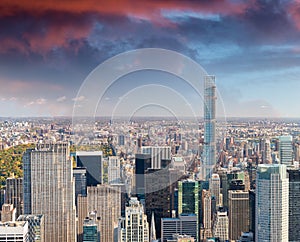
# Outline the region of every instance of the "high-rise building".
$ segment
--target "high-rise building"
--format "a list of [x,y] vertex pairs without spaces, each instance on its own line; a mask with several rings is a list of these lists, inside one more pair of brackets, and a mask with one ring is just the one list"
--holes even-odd
[[83,222],[83,242],[100,242],[100,233],[98,229],[97,218],[97,212],[95,211],[91,212],[90,211],[89,217],[86,217]]
[[220,189],[221,184],[220,182],[220,178],[218,174],[212,174],[210,179],[209,182],[209,189],[211,193],[212,197],[215,197],[217,207],[218,205],[219,207],[222,203],[221,199],[220,198]]
[[[88,187],[87,196],[87,201],[88,211],[97,211],[97,216],[101,217],[98,223],[98,229],[100,233],[100,241],[114,241],[114,231],[118,226],[118,220],[121,215],[120,206],[121,201],[121,197],[120,188],[109,185],[103,184],[105,185],[99,185],[95,187],[94,186]],[[77,222],[80,223],[80,221]]]
[[196,215],[194,214],[183,214],[178,216],[178,218],[162,218],[161,221],[161,241],[164,242],[168,241],[173,239],[173,235],[175,234],[188,235],[194,238],[198,237],[197,236],[198,226],[198,219]]
[[147,216],[144,213],[144,209],[142,205],[137,199],[136,197],[132,197],[130,201],[129,200],[129,205],[126,209],[125,213],[125,217],[120,220],[119,225],[119,241],[124,242],[149,242],[149,228],[147,220]]
[[116,156],[109,156],[108,165],[108,183],[111,184],[117,184],[121,183],[121,177],[120,173],[121,169],[120,164],[120,158]]
[[214,221],[213,230],[213,236],[219,239],[220,242],[224,242],[228,240],[229,238],[229,231],[228,233],[229,227],[229,223],[228,219],[227,212],[221,209],[218,210]]
[[74,186],[72,170],[72,162],[69,158],[70,151],[68,143],[64,142],[60,143],[48,143],[38,144],[35,149],[31,149],[27,150],[23,157],[23,162],[24,176],[23,180],[24,192],[24,214],[44,214],[45,232],[45,241],[59,241],[72,242],[76,241],[75,211],[74,192]]
[[167,169],[148,169],[145,175],[145,183],[146,187],[145,200],[145,208],[148,221],[149,225],[151,222],[151,217],[153,212],[154,214],[156,229],[156,237],[159,238],[161,230],[161,218],[170,217],[172,209],[171,199],[173,195],[172,185],[170,183],[170,171]]
[[84,167],[86,168],[87,180],[87,186],[97,186],[97,184],[102,184],[103,182],[103,163],[102,159],[103,153],[102,151],[77,151],[76,153],[76,157],[77,167]]
[[7,178],[6,183],[5,203],[9,204],[13,204],[14,208],[16,208],[16,219],[19,215],[23,214],[23,178],[19,178],[9,177],[11,178]]
[[16,217],[16,210],[13,205],[14,204],[4,204],[2,205],[1,218],[1,222],[4,222],[15,221]]
[[288,176],[285,165],[277,164],[268,165],[266,164],[259,164],[257,171],[256,194],[256,218],[255,241],[268,241],[273,242],[277,241],[288,242],[288,226],[289,204],[289,192],[288,188],[289,184]]
[[83,242],[83,226],[84,220],[88,215],[88,211],[87,196],[83,196],[80,194],[79,193],[77,200],[77,242]]
[[[199,183],[198,181],[190,180],[186,180],[182,181],[178,181],[178,214],[195,214],[197,217],[198,224],[200,220],[199,215],[199,209],[200,211],[199,204]],[[198,229],[197,231],[197,236],[198,234]],[[198,239],[198,236],[195,238]]]
[[209,191],[205,190],[203,190],[202,193],[202,212],[203,220],[202,218],[203,223],[203,227],[201,233],[202,234],[201,237],[202,240],[206,240],[206,238],[208,238],[212,236],[212,219],[211,198],[211,194]]
[[28,222],[24,221],[20,222],[10,222],[0,223],[0,241],[7,242],[28,242]]
[[147,170],[147,169],[151,168],[151,155],[149,154],[136,154],[135,157],[135,185],[136,195],[140,200],[145,199],[145,174]]
[[205,76],[204,79],[204,144],[203,159],[202,174],[202,178],[209,181],[213,168],[216,163],[216,93],[215,76]]
[[86,196],[87,194],[87,181],[86,172],[86,168],[80,167],[75,167],[77,168],[73,168],[73,175],[75,182],[75,204],[77,208],[77,198],[79,194],[83,196]]
[[271,147],[270,140],[268,139],[263,139],[263,143],[262,158],[263,163],[268,164],[272,163],[271,151]]
[[292,165],[293,161],[293,149],[292,140],[292,136],[288,135],[289,136],[280,136],[279,139],[279,152],[280,164],[291,165]]
[[44,233],[45,233],[44,220],[44,216],[42,215],[20,215],[17,220],[18,221],[27,221],[28,223],[28,242],[45,242]]
[[229,218],[229,239],[233,240],[237,240],[239,239],[242,232],[248,232],[249,230],[249,192],[238,190],[229,190],[228,194],[229,196],[228,206],[229,212],[228,214]]
[[300,170],[296,169],[292,170],[291,168],[289,171],[288,169],[289,177],[289,241],[300,241],[300,208]]
[[255,236],[255,214],[256,214],[255,210],[255,206],[256,202],[255,203],[256,197],[256,195],[255,190],[249,190],[249,231],[253,233]]
[[171,147],[169,146],[142,146],[141,149],[141,153],[150,155],[151,161],[151,169],[159,169],[163,168],[162,163],[164,163],[163,160],[166,161],[166,160],[171,161]]

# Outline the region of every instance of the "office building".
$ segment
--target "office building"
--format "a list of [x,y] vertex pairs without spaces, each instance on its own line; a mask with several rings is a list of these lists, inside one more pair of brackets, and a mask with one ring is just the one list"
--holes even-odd
[[18,221],[27,221],[28,223],[28,242],[46,242],[44,236],[45,231],[44,222],[44,216],[42,215],[20,215],[17,220]]
[[149,226],[147,221],[147,217],[144,213],[144,209],[140,202],[138,201],[136,197],[132,197],[129,202],[129,206],[126,209],[125,213],[125,217],[120,220],[119,225],[119,241],[124,242],[149,242]]
[[102,184],[103,182],[103,160],[102,155],[103,157],[103,152],[101,151],[77,151],[76,154],[76,159],[77,167],[85,167],[86,169],[87,182],[87,186],[97,186],[97,184]]
[[300,241],[300,208],[300,170],[296,169],[290,169],[289,171],[288,169],[289,179],[289,237],[289,241]]
[[74,190],[74,186],[72,170],[72,162],[69,158],[70,151],[68,143],[64,142],[60,143],[48,143],[38,144],[35,149],[31,149],[27,150],[23,157],[23,162],[24,176],[23,180],[24,190],[24,214],[44,214],[45,234],[45,241],[55,241],[74,242],[76,239],[75,211]]
[[88,215],[88,211],[87,196],[83,196],[80,194],[79,193],[77,200],[77,237],[77,242],[83,242],[83,226],[84,220]]
[[22,222],[10,222],[0,223],[0,241],[7,242],[28,242],[28,222],[24,221]]
[[97,216],[97,212],[95,211],[92,212],[91,211],[88,218],[87,216],[84,220],[83,225],[83,242],[100,242],[100,233],[98,229]]
[[229,239],[234,240],[238,240],[242,232],[246,232],[249,231],[249,192],[244,191],[240,190],[229,190],[228,194],[229,198],[228,204],[229,204],[228,208],[229,226]]
[[109,156],[108,165],[108,183],[111,184],[120,184],[121,182],[121,175],[120,173],[121,169],[120,162],[120,158],[116,156]]
[[86,196],[87,194],[87,181],[86,172],[86,168],[80,167],[75,167],[77,168],[73,168],[73,175],[75,182],[75,204],[77,208],[77,199],[79,194],[83,196]]
[[173,235],[177,234],[184,235],[188,235],[194,238],[198,237],[197,236],[198,226],[197,216],[194,214],[183,214],[178,216],[178,218],[162,218],[161,221],[161,241],[164,242],[168,241],[173,239]]
[[145,199],[145,208],[148,221],[149,225],[151,222],[151,217],[153,212],[154,214],[156,229],[156,237],[159,238],[161,231],[161,218],[170,217],[172,209],[171,199],[173,195],[173,188],[170,182],[170,171],[166,169],[148,169],[145,175],[145,184],[146,188]]
[[229,238],[229,223],[227,213],[225,210],[221,209],[220,208],[217,212],[214,222],[213,229],[213,235],[214,237],[219,239],[220,242],[224,242],[228,240]]
[[16,217],[16,210],[13,205],[14,204],[4,204],[2,205],[1,216],[1,222],[4,222],[15,221]]
[[23,214],[23,178],[19,178],[9,177],[11,178],[7,178],[6,181],[5,203],[9,204],[13,204],[14,208],[16,208],[16,219],[19,215]]
[[210,179],[209,182],[209,188],[212,197],[215,197],[217,207],[222,205],[222,202],[220,198],[221,188],[220,178],[218,174],[212,174]]
[[147,170],[147,169],[151,168],[151,155],[149,154],[136,154],[135,157],[135,186],[136,196],[137,196],[139,200],[145,199],[145,174]]
[[87,196],[87,201],[88,211],[97,211],[97,216],[101,218],[98,223],[98,229],[100,233],[100,241],[114,241],[114,231],[118,226],[118,220],[121,215],[120,207],[121,199],[121,193],[119,187],[112,187],[114,186],[103,184],[105,185],[99,185],[95,187],[94,186],[88,187]]
[[204,79],[204,146],[203,157],[202,174],[202,178],[208,181],[211,175],[212,170],[216,163],[216,93],[215,76],[205,76]]
[[263,145],[262,160],[264,164],[270,164],[272,163],[271,150],[271,146],[270,141],[269,139],[265,139]]
[[172,236],[174,237],[173,238],[169,240],[166,241],[168,242],[195,242],[195,239],[192,237],[188,235],[182,235],[176,234]]
[[[199,215],[199,193],[200,195],[199,188],[199,183],[198,181],[190,180],[185,180],[183,181],[179,181],[178,184],[178,214],[195,214],[197,217],[198,225],[200,220]],[[198,234],[198,229],[197,231],[197,236]],[[195,238],[198,239],[198,236]]]
[[208,238],[212,236],[212,211],[211,207],[212,203],[211,198],[211,194],[209,191],[205,190],[203,190],[202,193],[202,217],[203,215],[202,222],[203,226],[201,230],[201,236],[200,236],[202,240],[206,240]]
[[162,161],[170,161],[169,164],[171,161],[171,147],[167,146],[142,146],[141,149],[141,154],[146,154],[150,155],[151,161],[151,169],[158,169],[165,168],[166,166],[166,164],[161,164],[163,163],[167,163]]
[[253,233],[255,236],[255,215],[256,213],[255,208],[256,204],[255,199],[256,201],[255,196],[256,198],[255,190],[250,190],[249,193],[249,231]]
[[288,176],[285,165],[277,164],[270,165],[262,164],[258,166],[257,172],[256,193],[256,218],[255,241],[268,241],[273,242],[277,241],[288,242],[288,235],[289,227],[288,229],[289,206],[289,183]]
[[293,164],[293,151],[292,136],[280,136],[279,139],[279,154],[280,164],[291,165]]

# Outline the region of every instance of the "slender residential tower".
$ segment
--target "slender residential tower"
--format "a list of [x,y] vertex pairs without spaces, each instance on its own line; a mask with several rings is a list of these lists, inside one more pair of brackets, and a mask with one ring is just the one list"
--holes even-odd
[[76,241],[75,209],[74,192],[74,185],[72,171],[72,162],[69,158],[70,151],[68,143],[64,142],[60,143],[48,143],[38,144],[36,148],[27,150],[23,157],[24,180],[24,214],[40,214],[44,215],[45,233],[45,241],[57,241],[72,242]]
[[202,179],[209,180],[213,168],[216,163],[216,105],[216,93],[215,76],[205,76],[204,79],[204,147],[203,158],[202,175]]

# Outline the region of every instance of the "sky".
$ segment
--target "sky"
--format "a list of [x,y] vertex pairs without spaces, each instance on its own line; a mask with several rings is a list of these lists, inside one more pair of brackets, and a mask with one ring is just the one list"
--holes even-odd
[[[54,1],[50,0],[38,1],[0,0],[0,117],[47,116],[65,116],[72,115],[74,107],[81,106],[89,99],[88,95],[80,95],[80,89],[88,75],[98,66],[109,59],[124,52],[144,48],[160,48],[175,51],[190,58],[201,66],[208,74],[215,75],[219,95],[218,100],[222,102],[222,113],[228,117],[300,117],[299,99],[300,85],[300,0],[166,0],[137,1],[131,0],[99,1],[94,0]],[[114,114],[144,115],[149,114],[176,113],[167,107],[158,107],[160,103],[175,105],[180,113],[188,105],[195,107],[197,115],[201,115],[203,109],[199,95],[193,98],[193,91],[186,84],[184,80],[167,73],[145,70],[120,77],[101,99],[98,115],[110,115],[109,110],[119,110],[116,106],[124,96],[131,96],[131,103],[142,102],[140,110],[132,110],[130,102],[119,106],[121,111]],[[145,93],[155,93],[155,104],[151,112],[149,105],[153,100],[142,100]],[[174,101],[183,96],[187,103]],[[158,85],[162,83],[166,83],[164,87]],[[168,97],[168,90],[173,90]],[[98,85],[102,86],[100,77]]]

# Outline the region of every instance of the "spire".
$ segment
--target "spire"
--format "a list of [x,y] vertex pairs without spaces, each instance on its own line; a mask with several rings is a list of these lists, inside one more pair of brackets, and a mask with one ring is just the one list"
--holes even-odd
[[151,225],[150,238],[150,242],[155,241],[156,241],[156,232],[155,225],[154,214],[152,211]]

